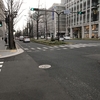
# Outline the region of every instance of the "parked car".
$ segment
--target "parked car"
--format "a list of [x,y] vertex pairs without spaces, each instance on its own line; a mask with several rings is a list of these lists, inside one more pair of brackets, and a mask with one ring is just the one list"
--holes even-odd
[[65,41],[66,40],[70,40],[71,39],[70,36],[64,36]]
[[30,38],[28,37],[24,37],[23,42],[25,43],[30,42]]
[[[63,37],[59,37],[60,42],[61,41],[64,41],[64,38]],[[54,38],[56,39],[54,40],[58,40],[58,36]]]
[[25,36],[20,36],[19,39],[21,41],[23,41],[24,37]]
[[52,37],[47,37],[48,40],[52,39],[50,38]]
[[44,36],[39,37],[42,39],[44,39]]

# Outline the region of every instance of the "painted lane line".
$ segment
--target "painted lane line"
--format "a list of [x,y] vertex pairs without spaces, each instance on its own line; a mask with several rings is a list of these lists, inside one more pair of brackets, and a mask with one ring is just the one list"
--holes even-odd
[[2,66],[3,65],[0,65],[0,69]]
[[1,68],[0,71],[1,73]]

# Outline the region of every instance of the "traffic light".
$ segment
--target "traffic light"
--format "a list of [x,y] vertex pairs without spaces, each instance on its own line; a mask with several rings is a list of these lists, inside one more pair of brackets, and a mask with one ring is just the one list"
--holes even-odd
[[34,11],[38,11],[40,9],[36,8],[32,8],[29,10]]
[[76,12],[81,15],[81,14],[85,14],[85,11],[81,12],[83,11],[78,11],[80,12]]
[[0,21],[0,27],[2,27],[2,21]]

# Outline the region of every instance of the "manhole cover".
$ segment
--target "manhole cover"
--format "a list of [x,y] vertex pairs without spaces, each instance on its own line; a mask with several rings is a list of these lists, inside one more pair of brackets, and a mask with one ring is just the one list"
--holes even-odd
[[51,67],[51,65],[45,64],[44,65],[40,65],[39,68],[46,69]]

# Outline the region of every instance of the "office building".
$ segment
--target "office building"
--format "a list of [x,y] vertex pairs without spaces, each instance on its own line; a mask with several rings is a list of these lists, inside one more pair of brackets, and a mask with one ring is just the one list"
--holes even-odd
[[4,14],[5,8],[2,0],[0,0],[0,21],[2,24],[2,26],[0,28],[0,37],[3,37],[5,34],[6,28],[5,19],[5,15]]
[[[61,0],[61,4],[64,5],[65,5],[66,10],[70,10],[71,13],[70,14],[66,14],[66,34],[70,34],[70,37],[75,38],[96,38],[100,37],[100,3],[99,5],[100,1],[100,0]],[[80,14],[76,13],[78,12],[81,11],[85,12],[85,14]]]
[[[58,32],[58,14],[56,13],[59,13],[63,11],[64,9],[65,11],[65,6],[63,5],[54,3],[48,10],[54,11],[56,12],[47,12],[47,32],[49,35],[53,34],[55,38],[57,36]],[[61,13],[59,16],[59,33],[60,35],[64,35],[66,32],[66,15],[65,15]]]

